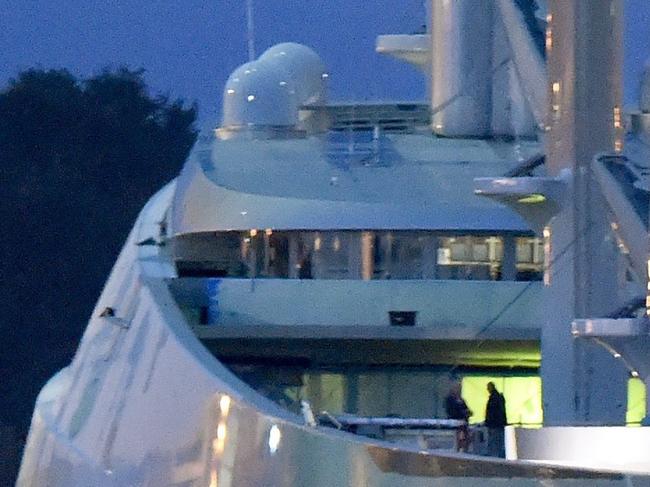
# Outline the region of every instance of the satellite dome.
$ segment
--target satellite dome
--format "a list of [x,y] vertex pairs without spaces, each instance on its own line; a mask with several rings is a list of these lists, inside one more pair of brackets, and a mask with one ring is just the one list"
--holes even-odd
[[302,105],[325,101],[324,88],[326,75],[324,66],[318,55],[308,47],[294,43],[283,43],[271,47],[256,60],[242,65],[231,74],[224,89],[223,114],[223,128],[247,127],[297,127],[299,123],[299,110]]
[[267,50],[260,56],[260,60],[266,60],[280,64],[284,67],[295,82],[298,99],[301,105],[306,104],[323,101],[325,89],[325,79],[327,75],[325,67],[321,59],[313,50],[306,46],[295,43],[282,43],[273,46]]
[[285,70],[278,63],[270,63],[263,60],[257,60],[243,65],[238,68],[230,75],[224,90],[223,115],[223,126],[227,127],[240,126],[294,126],[297,122],[298,105],[293,82]]

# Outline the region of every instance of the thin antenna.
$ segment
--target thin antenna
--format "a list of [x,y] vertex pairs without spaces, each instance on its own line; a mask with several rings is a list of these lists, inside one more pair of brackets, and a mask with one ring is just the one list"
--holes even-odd
[[255,61],[254,33],[253,8],[253,0],[246,0],[246,4],[247,30],[247,42],[249,62]]

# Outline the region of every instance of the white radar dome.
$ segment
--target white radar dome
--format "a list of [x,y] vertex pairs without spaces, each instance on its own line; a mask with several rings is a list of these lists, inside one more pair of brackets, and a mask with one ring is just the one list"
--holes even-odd
[[242,127],[297,127],[299,120],[299,110],[302,105],[324,101],[324,89],[326,74],[324,66],[318,55],[308,47],[293,43],[283,43],[272,47],[256,60],[242,65],[231,74],[224,89],[223,106],[223,128]]
[[292,126],[296,124],[298,105],[293,83],[285,70],[281,66],[260,60],[241,65],[230,76],[225,86],[223,108],[223,126]]
[[299,102],[301,105],[320,102],[324,101],[325,87],[325,80],[328,75],[326,72],[325,66],[319,56],[313,50],[306,46],[295,43],[282,43],[271,47],[260,56],[260,60],[268,60],[283,66],[295,82]]

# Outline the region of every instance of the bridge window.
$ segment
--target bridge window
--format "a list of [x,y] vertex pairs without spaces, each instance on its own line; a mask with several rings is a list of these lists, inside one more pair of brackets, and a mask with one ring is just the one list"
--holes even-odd
[[400,280],[416,279],[487,280],[540,280],[543,272],[543,246],[540,239],[528,236],[462,235],[437,234],[429,231],[276,231],[268,229],[255,229],[243,232],[210,232],[176,237],[173,242],[173,253],[179,275],[187,277],[230,277],[253,278]]

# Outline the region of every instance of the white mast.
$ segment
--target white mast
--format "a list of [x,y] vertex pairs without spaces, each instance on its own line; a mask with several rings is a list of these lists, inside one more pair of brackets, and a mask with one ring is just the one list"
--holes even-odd
[[621,112],[621,40],[622,0],[550,0],[546,42],[548,62],[550,104],[546,153],[548,170],[551,176],[558,176],[563,169],[570,169],[572,176],[572,183],[563,208],[546,231],[550,244],[550,266],[547,277],[549,283],[546,307],[551,312],[542,332],[542,366],[544,414],[546,425],[585,424],[623,424],[625,415],[625,395],[626,377],[624,369],[610,354],[587,341],[574,340],[571,334],[571,323],[574,319],[608,315],[617,305],[616,248],[610,240],[607,217],[601,194],[591,172],[592,161],[597,152],[620,150],[619,128],[615,126],[615,111]]
[[250,63],[256,59],[255,50],[254,26],[253,9],[253,0],[246,0],[246,9],[247,31],[247,38],[248,60]]

